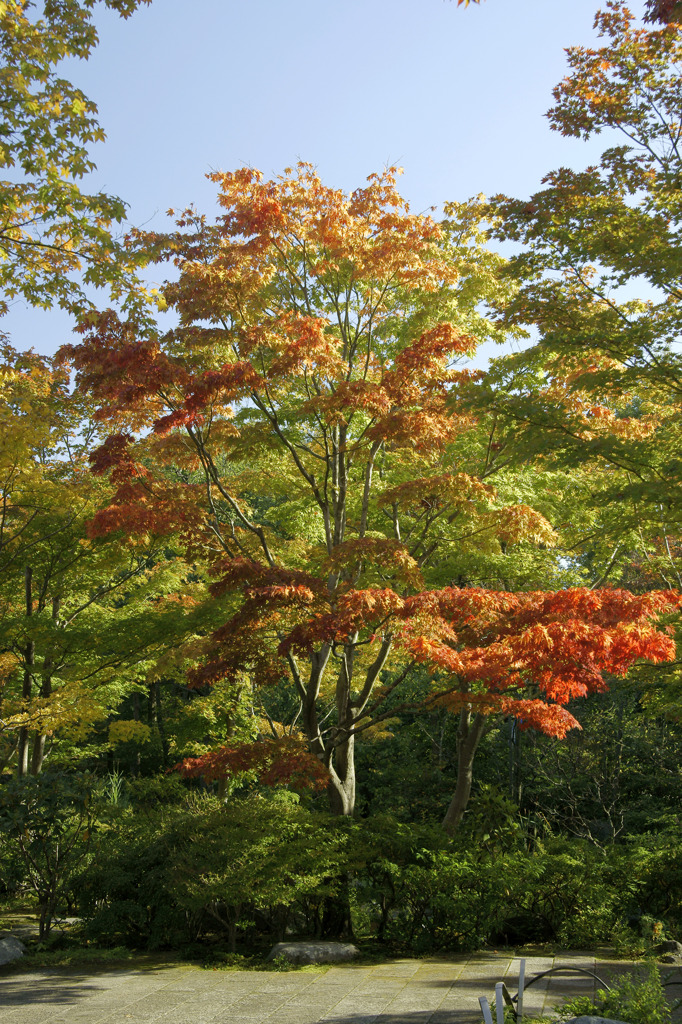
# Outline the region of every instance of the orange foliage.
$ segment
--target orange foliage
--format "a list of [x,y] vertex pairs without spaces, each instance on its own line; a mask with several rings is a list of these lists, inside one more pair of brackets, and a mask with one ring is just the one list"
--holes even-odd
[[[468,472],[452,443],[470,432],[475,450],[488,430],[469,410],[457,389],[479,374],[455,369],[454,362],[475,343],[448,321],[436,323],[438,304],[423,301],[432,292],[450,315],[457,273],[443,255],[440,229],[430,218],[413,215],[396,190],[396,169],[387,170],[350,195],[324,186],[309,164],[269,181],[252,168],[210,176],[218,184],[221,215],[213,225],[190,209],[172,234],[140,236],[159,259],[174,260],[179,273],[163,292],[181,325],[162,336],[106,311],[83,327],[83,344],[66,350],[76,369],[78,387],[98,396],[99,415],[118,431],[92,456],[95,472],[109,472],[116,491],[112,503],[96,517],[92,531],[181,532],[189,557],[199,551],[213,569],[212,596],[228,605],[225,622],[205,641],[205,661],[190,674],[190,685],[201,686],[248,672],[257,687],[290,678],[304,706],[308,740],[334,785],[334,752],[377,711],[371,695],[386,670],[424,665],[433,671],[432,702],[518,716],[522,723],[560,737],[575,723],[563,706],[573,697],[604,688],[604,673],[622,675],[637,659],[671,660],[675,645],[655,617],[678,607],[678,595],[576,590],[514,594],[472,588],[423,591],[422,569],[433,569],[462,532],[451,525],[461,516],[469,534],[550,545],[555,533],[545,517],[524,504],[499,508],[488,479],[495,462]],[[258,744],[208,754],[185,770],[209,773],[255,770],[262,780],[298,761],[280,746]],[[640,430],[580,401],[568,379],[551,381],[542,400],[575,402],[581,430]],[[337,724],[328,727],[326,701],[335,692]]]
[[374,568],[384,568],[411,588],[421,588],[423,584],[423,577],[414,558],[410,554],[406,547],[396,540],[366,537],[344,542],[335,548],[331,556],[325,560],[322,567],[324,571],[341,574],[343,584],[360,571],[363,565],[367,563]]
[[429,503],[450,504],[458,508],[482,499],[486,504],[495,496],[495,488],[464,473],[447,473],[427,478],[419,477],[384,491],[381,496],[381,505],[390,505],[396,502],[408,505]]
[[682,6],[678,0],[647,0],[646,7],[645,21],[654,22],[659,22],[664,24],[676,21],[679,22],[682,16]]
[[185,778],[201,777],[207,782],[228,778],[247,772],[254,772],[259,783],[267,786],[288,785],[295,789],[308,789],[323,790],[328,783],[328,774],[318,759],[309,753],[301,741],[291,737],[280,737],[247,743],[229,744],[200,756],[183,760],[176,768]]
[[92,471],[97,474],[109,473],[111,481],[117,486],[114,501],[96,513],[88,526],[89,537],[106,536],[115,532],[123,532],[133,540],[150,534],[162,536],[178,533],[190,543],[201,528],[203,518],[197,499],[197,488],[177,485],[163,479],[155,480],[150,471],[133,457],[133,438],[128,434],[123,433],[109,436],[90,456]]
[[[324,644],[340,648],[353,637],[371,648],[390,634],[397,649],[416,664],[424,664],[439,673],[433,698],[456,711],[466,703],[487,714],[515,714],[524,728],[533,727],[554,736],[562,736],[577,723],[563,708],[568,701],[606,688],[605,674],[623,677],[636,661],[666,662],[675,658],[675,643],[667,630],[656,624],[657,616],[682,608],[682,596],[674,591],[658,591],[636,596],[624,590],[575,588],[556,592],[505,593],[474,588],[425,591],[404,599],[390,589],[353,590],[333,596],[308,589],[303,600],[296,586],[250,586],[246,577],[239,584],[235,576],[246,571],[242,564],[230,577],[233,586],[242,586],[247,597],[238,614],[212,636],[211,646],[223,650],[225,655],[212,661],[199,675],[203,681],[239,671],[247,646],[253,659],[260,650],[263,633],[269,626],[268,614],[275,604],[296,612],[294,623],[287,628],[285,617],[279,620],[280,636],[276,654],[280,657],[308,655]],[[254,579],[260,580],[271,571],[253,567]],[[300,618],[305,604],[313,605],[309,615]],[[528,699],[529,688],[542,695]]]

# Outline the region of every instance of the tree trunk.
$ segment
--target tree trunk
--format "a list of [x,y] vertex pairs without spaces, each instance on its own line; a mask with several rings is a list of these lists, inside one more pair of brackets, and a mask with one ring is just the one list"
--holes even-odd
[[465,812],[470,797],[473,777],[473,766],[476,750],[485,728],[486,716],[477,713],[473,715],[470,710],[464,709],[460,714],[457,745],[458,765],[456,787],[450,804],[442,823],[444,829],[450,836],[454,834]]
[[[352,731],[357,713],[351,703],[351,685],[354,650],[351,646],[345,653],[345,658],[337,679],[336,692],[337,726],[331,731],[328,748],[325,752],[319,732],[319,721],[315,715],[315,727],[319,738],[317,746],[323,751],[330,776],[327,790],[331,814],[341,817],[349,817],[353,815],[355,807],[356,779],[355,770],[355,738]],[[339,889],[324,898],[321,908],[321,937],[325,939],[342,940],[352,940],[353,934],[350,894],[350,875],[346,872],[337,881]],[[336,881],[331,877],[328,882]]]
[[[26,711],[32,694],[32,670],[35,659],[35,646],[33,640],[28,639],[24,652],[24,669],[22,689],[22,697],[26,704]],[[21,779],[29,774],[29,748],[30,736],[28,727],[24,726],[20,729],[18,748],[18,775]],[[33,609],[32,588],[32,568],[27,565],[25,569],[25,613],[28,619],[32,616]]]
[[[45,756],[45,751],[47,734],[43,732],[34,734],[30,771],[33,776],[37,776],[41,772]],[[51,675],[53,668],[53,660],[51,656],[46,656],[44,660],[40,693],[41,698],[47,699],[52,695],[52,689]]]
[[37,776],[41,771],[45,756],[46,736],[45,732],[34,736],[32,749],[30,770],[32,776]]
[[522,776],[521,733],[516,718],[510,718],[510,725],[509,748],[510,752],[509,775],[509,786],[511,799],[520,807],[523,788]]
[[354,780],[349,785],[348,780],[342,780],[334,770],[332,776],[329,782],[327,788],[330,810],[333,815],[338,816],[353,816],[355,807],[355,789]]
[[334,755],[334,762],[329,764],[330,778],[327,789],[331,813],[338,816],[353,816],[355,807],[356,776],[355,771],[354,750],[355,736],[349,736],[345,741],[335,748]]
[[228,924],[228,948],[231,953],[236,953],[237,937],[237,923],[239,919],[239,915],[241,910],[241,905],[235,905],[227,908]]
[[345,647],[336,685],[337,725],[330,738],[331,749],[327,757],[330,776],[328,789],[331,813],[340,816],[352,816],[355,808],[356,775],[355,770],[355,737],[353,733],[357,713],[353,705],[351,692],[354,672],[355,646],[352,642]]
[[339,891],[325,897],[322,906],[321,935],[322,939],[353,941],[354,937],[353,932],[350,899],[350,875],[346,872],[339,879]]
[[[140,707],[140,696],[139,691],[135,690],[133,693],[133,717],[135,722],[140,722],[141,718]],[[135,750],[135,765],[133,771],[134,776],[139,777],[140,775],[141,757],[139,744],[137,744]]]
[[[19,778],[23,778],[27,776],[29,771],[29,760],[30,738],[28,726],[24,726],[20,729],[18,747],[18,774]],[[31,641],[26,647],[24,655],[25,661],[25,666],[23,678],[22,696],[27,704],[31,696],[32,684],[30,666],[33,660],[33,645]]]
[[[350,898],[350,882],[349,875],[346,871],[339,880],[340,890],[324,897],[321,908],[321,937],[325,939],[352,940],[353,934]],[[343,766],[344,775],[339,775],[334,766],[330,765],[330,779],[327,790],[331,814],[340,817],[353,815],[355,804],[355,777],[353,736],[344,750],[338,767]],[[333,882],[334,878],[328,878],[327,882]]]
[[162,707],[161,683],[158,679],[153,685],[153,689],[155,701],[156,722],[159,733],[161,743],[164,769],[168,766],[169,752],[169,746],[165,728],[165,724]]

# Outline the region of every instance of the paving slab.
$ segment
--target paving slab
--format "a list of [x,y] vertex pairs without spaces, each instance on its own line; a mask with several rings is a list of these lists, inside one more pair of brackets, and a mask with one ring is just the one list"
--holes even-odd
[[[519,958],[509,953],[488,953],[416,960],[406,958],[373,966],[335,965],[327,969],[268,972],[211,971],[189,966],[168,966],[140,970],[108,969],[93,971],[66,969],[27,971],[0,968],[0,1024],[482,1024],[478,998],[484,994],[493,1005],[495,984],[503,979],[512,994],[516,994]],[[576,952],[567,954],[527,957],[526,978],[561,963],[573,968],[572,972],[542,980],[527,991],[524,1002],[525,1013],[546,1012],[565,998],[579,994],[594,995],[596,981],[578,972],[577,967],[596,972],[607,981],[633,965],[603,961],[588,953]]]

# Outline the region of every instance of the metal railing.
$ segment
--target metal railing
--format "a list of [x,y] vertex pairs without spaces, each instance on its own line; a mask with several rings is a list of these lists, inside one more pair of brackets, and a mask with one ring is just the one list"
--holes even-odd
[[584,969],[569,965],[562,965],[540,972],[526,982],[525,977],[526,960],[521,958],[519,966],[518,990],[516,995],[512,996],[504,982],[498,982],[495,987],[495,999],[496,1021],[493,1021],[492,1012],[486,997],[479,997],[479,1003],[483,1016],[484,1024],[504,1024],[505,1006],[510,1008],[514,1021],[523,1021],[523,1002],[525,990],[546,976],[561,972],[579,973],[587,975],[595,979],[606,991],[610,991],[610,986],[594,972]]

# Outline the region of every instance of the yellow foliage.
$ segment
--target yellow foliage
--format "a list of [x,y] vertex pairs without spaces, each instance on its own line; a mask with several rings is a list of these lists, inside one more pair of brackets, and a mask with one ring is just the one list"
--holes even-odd
[[139,743],[145,743],[149,741],[151,730],[147,724],[134,720],[121,720],[110,723],[109,728],[109,745],[114,746],[120,743],[131,741]]
[[44,733],[50,735],[59,731],[72,740],[84,740],[96,724],[106,717],[107,712],[100,702],[81,687],[75,684],[66,686],[47,698],[35,698],[27,705],[26,701],[7,702],[8,715],[2,719],[2,730],[16,730],[27,727],[30,732]]

